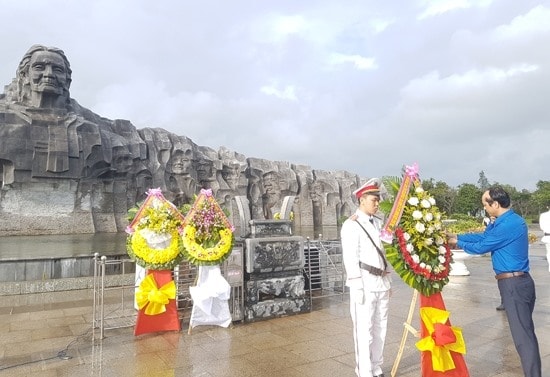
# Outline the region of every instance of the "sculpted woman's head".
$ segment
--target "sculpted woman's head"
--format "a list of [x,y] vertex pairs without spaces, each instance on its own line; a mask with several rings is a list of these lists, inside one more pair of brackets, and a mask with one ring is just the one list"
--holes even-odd
[[[62,50],[54,47],[48,47],[41,45],[33,45],[26,53],[23,57],[17,69],[17,95],[16,102],[22,103],[34,107],[42,107],[47,104],[51,105],[53,100],[57,105],[66,103],[70,97],[69,91],[72,73],[69,62]],[[44,97],[49,98],[49,102],[42,101]]]

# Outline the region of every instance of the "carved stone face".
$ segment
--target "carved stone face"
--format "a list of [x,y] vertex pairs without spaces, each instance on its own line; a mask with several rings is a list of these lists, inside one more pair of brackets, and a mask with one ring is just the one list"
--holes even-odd
[[239,164],[235,164],[229,165],[224,164],[222,168],[222,177],[230,188],[234,190],[237,188],[239,181],[240,172],[240,168]]
[[322,185],[318,182],[314,182],[311,186],[310,195],[312,202],[317,203],[321,203],[322,201],[323,189]]
[[276,174],[274,173],[266,173],[263,178],[265,191],[267,193],[277,193],[280,191],[278,182],[278,178]]
[[172,172],[175,174],[180,174],[182,175],[189,174],[192,167],[192,161],[190,157],[191,151],[184,152],[182,151],[176,151],[172,159]]
[[49,93],[62,95],[65,88],[68,90],[67,85],[67,72],[64,60],[59,54],[49,51],[38,51],[32,55],[29,66],[29,78],[32,91]]
[[196,169],[197,173],[197,176],[199,180],[206,180],[212,178],[213,174],[213,162],[205,159],[202,159],[198,161]]
[[133,162],[132,158],[130,154],[126,148],[119,147],[115,147],[113,150],[112,168],[116,170],[117,173],[127,173],[131,170]]
[[279,198],[281,193],[279,185],[278,176],[274,173],[267,173],[263,176],[263,180],[265,195],[267,199],[267,203],[273,204],[276,203]]

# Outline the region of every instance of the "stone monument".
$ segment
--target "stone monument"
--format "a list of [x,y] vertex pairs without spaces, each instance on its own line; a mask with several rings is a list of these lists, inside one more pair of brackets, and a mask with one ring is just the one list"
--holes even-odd
[[230,211],[230,219],[236,224],[239,218],[237,207],[246,204],[252,220],[271,220],[282,211],[284,198],[294,198],[293,209],[295,220],[302,227],[314,227],[319,234],[324,226],[336,226],[339,217],[349,215],[354,208],[352,192],[363,179],[352,173],[321,171],[306,166],[245,156],[221,146],[218,150],[196,144],[190,139],[159,128],[137,129],[129,120],[107,119],[83,107],[70,97],[72,70],[65,53],[59,48],[34,45],[24,55],[16,71],[16,76],[0,96],[0,235],[70,234],[123,231],[127,226],[127,210],[143,201],[149,188],[161,188],[166,198],[178,206],[191,202],[201,188],[211,188],[218,202]]

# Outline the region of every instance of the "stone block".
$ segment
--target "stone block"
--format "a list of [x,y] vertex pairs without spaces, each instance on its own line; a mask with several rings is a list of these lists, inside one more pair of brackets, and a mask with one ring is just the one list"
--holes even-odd
[[295,270],[301,269],[304,265],[304,238],[300,236],[293,236],[289,237],[282,237],[254,238],[245,240],[246,250],[246,271],[249,273],[260,273],[284,271]]
[[292,236],[292,222],[289,220],[250,220],[251,235],[253,238],[270,237],[277,237]]
[[266,278],[259,278],[252,280],[246,281],[246,305],[252,305],[264,301],[285,298],[300,298],[305,296],[305,281],[304,276],[300,274],[301,275],[285,276],[274,276]]

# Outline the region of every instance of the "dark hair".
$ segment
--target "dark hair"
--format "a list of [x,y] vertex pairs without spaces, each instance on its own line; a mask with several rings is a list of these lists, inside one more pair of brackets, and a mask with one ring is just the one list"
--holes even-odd
[[487,201],[490,204],[495,201],[503,208],[509,208],[511,202],[509,194],[501,187],[499,186],[495,186],[488,189],[488,193],[490,198],[491,198],[491,202]]

